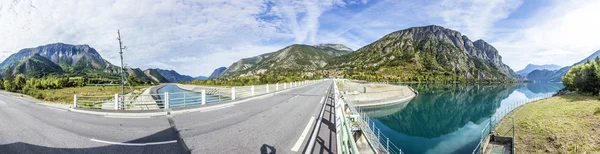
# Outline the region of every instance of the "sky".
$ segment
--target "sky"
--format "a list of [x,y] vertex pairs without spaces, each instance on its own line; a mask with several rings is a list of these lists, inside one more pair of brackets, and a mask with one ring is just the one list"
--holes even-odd
[[600,49],[600,22],[597,18],[600,13],[600,1],[594,0],[414,0],[320,0],[295,1],[275,0],[73,0],[0,0],[0,60],[4,59],[21,49],[59,42],[71,44],[86,44],[96,49],[105,59],[114,64],[119,64],[117,29],[121,32],[123,43],[127,48],[124,52],[124,62],[130,67],[171,69],[183,74],[195,76],[208,76],[216,68],[230,65],[240,59],[276,51],[292,44],[309,44],[332,43],[343,44],[355,50],[372,42],[389,33],[416,26],[437,25],[456,30],[474,40],[482,39],[494,46],[503,58],[503,62],[516,71],[522,69],[528,64],[555,64],[563,66],[572,65]]

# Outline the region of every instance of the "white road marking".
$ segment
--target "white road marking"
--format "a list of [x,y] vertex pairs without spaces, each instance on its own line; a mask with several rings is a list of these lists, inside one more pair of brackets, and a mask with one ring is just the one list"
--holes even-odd
[[0,101],[0,105],[6,105],[6,103],[1,100]]
[[323,96],[319,103],[321,104],[322,102],[323,104],[324,98]]
[[227,108],[232,106],[234,105],[223,105],[225,106],[221,106],[213,108],[209,108],[205,110],[199,111],[202,112],[206,112],[222,109]]
[[141,143],[127,143],[115,142],[100,140],[94,139],[90,139],[90,141],[102,143],[109,144],[117,145],[134,146],[139,146],[156,145],[167,144],[172,143],[176,143],[177,141],[178,140],[165,141],[161,142],[157,142]]
[[315,119],[315,118],[313,115],[307,125],[303,131],[301,135],[293,147],[292,147],[291,151],[297,152],[299,149],[302,143],[306,137],[306,135],[307,135],[311,125],[312,125]]
[[52,107],[48,107],[47,105],[47,108],[51,109],[65,112],[66,110],[56,108]]
[[137,119],[144,118],[151,118],[148,116],[105,116],[103,117],[110,118],[128,118],[132,119],[139,118]]

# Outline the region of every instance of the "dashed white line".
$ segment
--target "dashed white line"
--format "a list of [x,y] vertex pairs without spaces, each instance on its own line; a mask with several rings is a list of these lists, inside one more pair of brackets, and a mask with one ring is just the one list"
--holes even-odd
[[151,117],[147,116],[105,116],[103,117],[110,118],[123,118],[134,119],[149,118]]
[[295,144],[292,148],[291,151],[297,152],[299,149],[302,143],[306,137],[306,135],[307,135],[311,125],[312,125],[315,119],[314,115],[309,121],[307,125],[303,131],[301,135]]
[[117,142],[107,141],[95,139],[90,139],[90,141],[102,143],[116,145],[134,146],[139,146],[156,145],[167,144],[172,143],[176,143],[177,141],[178,140],[165,141],[161,142],[157,142],[139,143],[127,143]]

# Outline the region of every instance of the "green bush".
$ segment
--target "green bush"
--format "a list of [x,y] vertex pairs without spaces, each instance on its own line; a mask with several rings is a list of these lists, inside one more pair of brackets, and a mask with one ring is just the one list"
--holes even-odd
[[598,94],[600,91],[600,58],[597,57],[594,61],[587,61],[586,63],[578,65],[572,67],[562,79],[563,84],[565,85],[567,90],[579,92],[589,94]]

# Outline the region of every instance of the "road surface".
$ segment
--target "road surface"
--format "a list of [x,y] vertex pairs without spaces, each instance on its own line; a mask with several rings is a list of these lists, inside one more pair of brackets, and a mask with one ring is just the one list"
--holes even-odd
[[[92,115],[77,113],[36,104],[34,100],[25,99],[6,92],[0,92],[0,153],[131,153],[245,153],[326,153],[319,149],[335,149],[335,140],[335,133],[333,138],[328,138],[322,135],[324,127],[331,124],[322,123],[320,128],[319,137],[313,149],[306,149],[314,127],[324,103],[334,104],[327,101],[326,92],[332,84],[331,80],[318,83],[286,91],[241,103],[234,103],[203,111],[172,115],[149,117],[116,117]],[[325,148],[321,143],[323,139],[327,140]],[[326,110],[333,111],[327,104]],[[334,119],[332,116],[323,119]],[[327,112],[323,116],[330,116]]]

